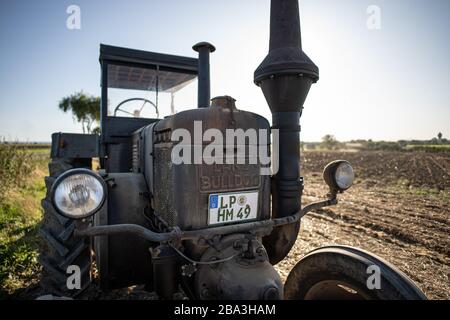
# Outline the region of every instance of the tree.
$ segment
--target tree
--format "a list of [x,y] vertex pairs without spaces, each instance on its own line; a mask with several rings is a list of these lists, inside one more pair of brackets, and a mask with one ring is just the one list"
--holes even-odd
[[439,143],[440,141],[441,143],[443,135],[440,131],[437,135]]
[[92,96],[86,94],[81,91],[72,95],[63,98],[59,103],[59,107],[62,111],[66,112],[71,111],[74,119],[82,124],[83,133],[96,133],[99,131],[99,127],[93,128],[92,126],[100,121],[100,98]]
[[333,135],[327,134],[322,139],[322,146],[326,149],[332,150],[337,148],[339,143]]

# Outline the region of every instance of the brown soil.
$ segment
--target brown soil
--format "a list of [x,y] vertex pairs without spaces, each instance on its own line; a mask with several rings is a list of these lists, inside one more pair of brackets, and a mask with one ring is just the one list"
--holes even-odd
[[[353,164],[358,178],[355,185],[343,194],[339,195],[339,205],[309,213],[302,221],[302,227],[298,240],[287,258],[276,266],[284,279],[297,261],[310,250],[328,244],[342,244],[356,246],[372,252],[388,260],[408,275],[431,299],[450,299],[450,293],[450,212],[449,183],[450,154],[376,152],[356,153],[308,152],[303,155],[305,179],[305,189],[303,203],[318,201],[328,190],[322,181],[320,172],[325,164],[331,160],[343,158],[348,160]],[[407,179],[409,183],[405,184],[403,179]]]
[[390,152],[385,151],[359,152],[331,152],[304,152],[302,155],[302,170],[306,173],[317,173],[322,171],[324,166],[330,161],[337,159],[344,159],[350,161],[354,168],[357,178],[361,179],[368,179],[368,182],[374,185],[397,184],[414,187],[421,187],[434,188],[440,190],[450,190],[450,152],[431,153],[425,152]]

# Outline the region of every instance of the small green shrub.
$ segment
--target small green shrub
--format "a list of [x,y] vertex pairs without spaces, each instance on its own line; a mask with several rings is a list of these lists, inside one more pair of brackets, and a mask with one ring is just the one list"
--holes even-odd
[[0,143],[0,300],[6,298],[18,289],[27,287],[35,283],[40,268],[37,262],[39,239],[38,228],[42,215],[40,201],[45,195],[45,190],[44,176],[48,174],[47,167],[49,149],[28,148],[26,144],[16,144]]
[[23,187],[26,180],[36,167],[35,155],[31,152],[28,152],[26,148],[22,148],[16,145],[12,144],[0,143],[0,202],[2,202],[7,192],[15,187]]

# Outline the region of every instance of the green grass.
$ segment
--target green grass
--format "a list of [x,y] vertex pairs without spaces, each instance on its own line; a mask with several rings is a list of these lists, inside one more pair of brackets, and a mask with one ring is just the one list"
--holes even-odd
[[414,195],[424,197],[429,197],[437,199],[441,199],[444,203],[450,201],[450,193],[446,190],[439,190],[435,188],[431,188],[415,187],[417,188],[412,188],[408,191]]
[[[26,287],[35,282],[40,268],[37,261],[39,242],[38,228],[42,215],[40,201],[45,195],[45,188],[44,177],[47,173],[46,164],[48,160],[48,156],[41,155],[40,148],[36,153],[32,153],[26,164],[30,170],[23,172],[19,170],[15,173],[21,175],[19,179],[14,179],[14,182],[8,185],[4,195],[0,201],[0,299],[4,298],[18,289]],[[0,181],[9,177],[12,173],[10,172],[0,177]],[[26,150],[27,153],[31,151]]]
[[409,186],[409,183],[407,179],[398,179],[397,184],[385,185],[383,187],[384,190],[394,193],[399,193],[413,195],[415,196],[431,198],[436,200],[446,202],[450,201],[450,192],[447,190],[440,190],[436,188],[420,187],[415,187]]
[[26,149],[25,152],[40,156],[40,155],[48,157],[50,154],[50,149],[48,148],[43,147],[43,148]]

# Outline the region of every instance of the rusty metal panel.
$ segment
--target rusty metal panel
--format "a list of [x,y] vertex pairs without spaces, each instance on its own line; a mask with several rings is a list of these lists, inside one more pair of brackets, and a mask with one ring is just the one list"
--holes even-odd
[[94,134],[84,134],[62,133],[53,133],[52,135],[51,158],[91,158],[99,156],[99,136]]
[[[196,230],[208,227],[208,221],[209,195],[216,192],[225,193],[239,191],[258,191],[257,220],[268,219],[270,215],[270,177],[260,175],[261,164],[252,164],[247,154],[243,164],[211,164],[173,164],[171,157],[171,152],[176,143],[171,141],[171,133],[175,130],[181,128],[190,132],[192,137],[194,136],[194,121],[201,121],[203,125],[203,130],[214,128],[220,130],[224,136],[227,129],[265,129],[269,135],[270,128],[267,120],[255,114],[227,107],[216,106],[209,108],[204,108],[185,111],[160,121],[154,127],[153,140],[154,144],[153,149],[153,206],[155,213],[171,226],[177,226],[184,230]],[[199,146],[183,140],[179,142],[191,150],[191,156]],[[203,142],[201,148],[205,148],[208,142]],[[265,144],[270,144],[270,139],[266,138]],[[233,153],[234,157],[238,157],[236,149]],[[145,161],[145,166],[149,165],[148,161]]]

